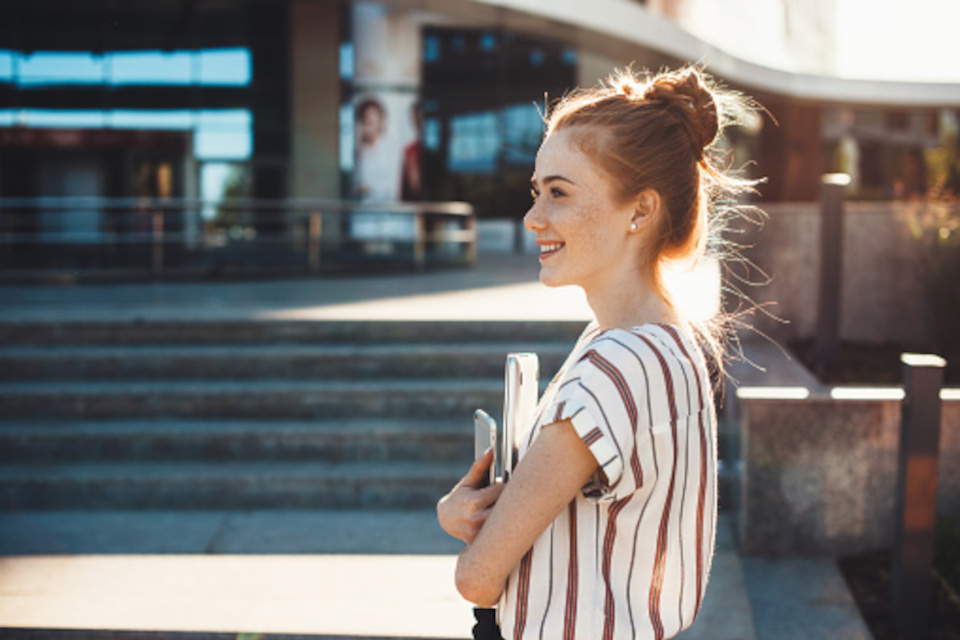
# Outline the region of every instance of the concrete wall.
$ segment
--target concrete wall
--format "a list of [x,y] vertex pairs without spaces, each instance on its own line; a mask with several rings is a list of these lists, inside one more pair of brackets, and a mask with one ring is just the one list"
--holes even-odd
[[[908,205],[892,203],[847,203],[845,219],[841,301],[841,339],[869,343],[894,343],[924,347],[928,341],[930,325],[918,264],[918,245],[910,231]],[[757,303],[776,302],[770,310],[788,323],[781,323],[759,315],[755,323],[760,329],[782,341],[813,336],[817,311],[819,255],[819,205],[815,203],[765,205],[769,217],[761,230],[750,229],[745,241],[754,246],[743,253],[771,277],[768,285],[742,288]]]
[[[803,399],[739,399],[742,418],[742,451],[743,473],[740,497],[740,545],[744,552],[757,555],[825,554],[834,555],[889,546],[892,542],[901,410],[899,400],[835,400],[828,396]],[[940,447],[938,512],[960,517],[960,399],[943,402]]]

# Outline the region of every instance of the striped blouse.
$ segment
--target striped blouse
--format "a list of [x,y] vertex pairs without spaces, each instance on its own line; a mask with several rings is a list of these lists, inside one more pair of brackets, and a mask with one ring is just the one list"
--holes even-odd
[[660,639],[674,636],[693,622],[702,601],[713,554],[716,519],[716,420],[709,377],[699,348],[673,325],[645,325],[629,331],[617,329],[600,332],[591,324],[540,401],[534,427],[518,442],[520,460],[543,426],[568,418],[602,468],[536,541],[509,578],[498,608],[505,640],[577,638],[587,640],[621,638]]

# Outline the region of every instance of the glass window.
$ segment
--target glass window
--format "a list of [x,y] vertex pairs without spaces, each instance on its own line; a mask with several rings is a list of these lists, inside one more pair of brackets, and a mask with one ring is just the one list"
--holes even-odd
[[209,86],[248,86],[252,78],[252,60],[249,48],[232,48],[169,52],[153,51],[130,51],[109,53],[100,55],[89,52],[37,52],[30,55],[8,50],[0,50],[0,81],[12,82],[22,86],[67,85],[188,85],[197,84]]
[[10,110],[5,113],[12,114],[13,124],[29,127],[48,128],[100,128],[106,126],[106,114],[102,111],[78,111],[56,110],[26,109],[24,110]]
[[11,126],[15,124],[28,127],[73,129],[80,128],[105,128],[147,130],[169,130],[194,131],[194,156],[198,159],[248,159],[252,154],[252,116],[249,110],[241,109],[192,111],[188,110],[155,111],[133,110],[101,111],[97,110],[81,111],[24,109],[0,111],[0,126]]
[[506,107],[502,111],[505,134],[505,162],[512,164],[517,164],[532,167],[543,135],[544,124],[540,111],[533,104],[519,104]]
[[199,58],[200,76],[197,80],[200,84],[208,86],[246,86],[250,84],[252,77],[252,62],[249,50],[241,48],[234,49],[202,50],[194,54]]
[[199,159],[248,159],[252,153],[252,118],[249,110],[208,110],[200,111],[194,137],[194,155]]
[[193,60],[191,55],[185,52],[137,51],[135,52],[119,52],[111,55],[108,83],[113,84],[140,84],[144,85],[165,84],[191,84],[193,77]]
[[441,141],[441,124],[437,118],[428,118],[424,120],[423,137],[422,143],[426,149],[432,151],[436,151],[440,149]]
[[192,112],[188,110],[154,111],[137,110],[118,110],[110,112],[111,125],[115,128],[154,130],[187,130],[194,127],[194,118]]
[[454,172],[491,173],[496,170],[500,139],[496,114],[491,112],[454,117],[451,121],[451,136],[449,148],[449,169]]
[[13,82],[14,78],[14,53],[7,50],[0,50],[0,81]]
[[354,148],[355,142],[354,119],[354,108],[351,102],[341,106],[339,115],[340,149],[340,156],[339,160],[341,169],[346,172],[353,172],[354,164]]
[[17,80],[20,85],[75,84],[99,84],[104,82],[104,59],[100,56],[96,56],[88,52],[72,52],[66,53],[38,52],[31,55],[20,55],[16,71]]
[[345,42],[340,44],[339,57],[339,67],[341,79],[347,81],[352,80],[354,76],[354,47],[352,42]]
[[427,62],[434,62],[438,61],[441,55],[441,46],[440,39],[436,36],[425,36],[423,44],[423,50],[424,60]]
[[238,214],[219,204],[225,200],[247,197],[249,193],[249,183],[248,168],[242,164],[222,162],[206,162],[201,165],[200,172],[200,187],[201,195],[204,205],[201,213],[204,220],[209,221],[215,220],[220,223],[229,226],[244,222],[236,218]]

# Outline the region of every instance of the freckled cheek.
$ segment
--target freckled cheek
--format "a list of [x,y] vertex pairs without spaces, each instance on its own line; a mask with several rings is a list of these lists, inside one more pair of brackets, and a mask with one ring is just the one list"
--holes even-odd
[[562,218],[558,217],[554,221],[554,227],[567,246],[569,253],[591,260],[601,257],[599,253],[607,252],[609,243],[605,239],[607,234],[604,223],[600,217],[584,211],[566,213]]

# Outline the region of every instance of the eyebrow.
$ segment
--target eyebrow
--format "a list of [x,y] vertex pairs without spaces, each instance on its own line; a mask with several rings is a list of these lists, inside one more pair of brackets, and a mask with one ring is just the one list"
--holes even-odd
[[[544,185],[548,184],[555,181],[561,181],[566,182],[574,186],[576,183],[569,179],[561,175],[552,175],[544,178],[542,181]],[[536,186],[536,179],[534,175],[530,180],[531,185]]]

